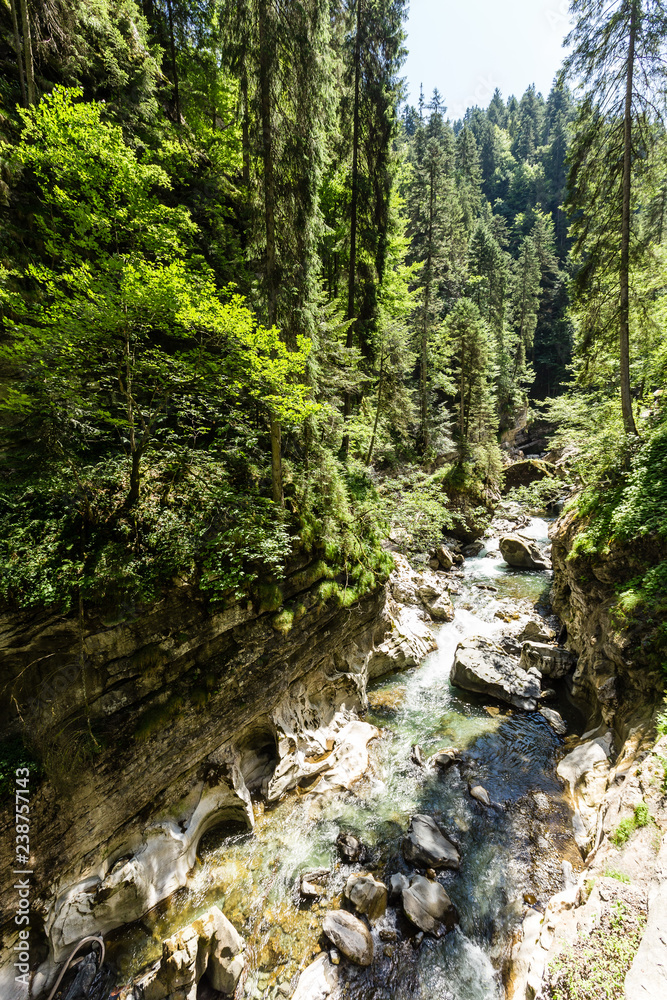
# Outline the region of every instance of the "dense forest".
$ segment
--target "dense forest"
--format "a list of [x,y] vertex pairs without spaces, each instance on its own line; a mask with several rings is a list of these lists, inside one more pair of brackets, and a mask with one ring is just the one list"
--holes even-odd
[[[0,273],[2,450],[0,454],[0,543],[3,599],[15,606],[52,605],[84,615],[87,606],[151,599],[172,581],[193,583],[214,602],[249,594],[267,607],[280,605],[279,579],[287,561],[308,552],[327,566],[321,597],[350,605],[389,573],[392,560],[381,544],[388,532],[412,552],[428,547],[446,530],[468,535],[499,497],[506,451],[521,420],[545,419],[561,455],[566,449],[586,528],[581,548],[602,549],[614,539],[647,537],[652,555],[618,598],[624,615],[647,605],[664,613],[667,456],[665,311],[667,178],[661,76],[666,27],[662,5],[624,0],[607,13],[589,0],[576,1],[568,62],[546,98],[533,87],[452,121],[439,91],[406,106],[402,78],[407,0],[305,0],[297,5],[246,0],[4,0],[0,4]],[[654,637],[662,650],[667,639],[659,614]]]

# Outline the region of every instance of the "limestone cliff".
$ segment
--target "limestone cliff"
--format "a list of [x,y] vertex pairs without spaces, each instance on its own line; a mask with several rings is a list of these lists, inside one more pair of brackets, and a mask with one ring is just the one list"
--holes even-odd
[[[246,601],[215,611],[185,586],[148,609],[125,608],[118,622],[39,615],[6,616],[0,623],[3,670],[2,712],[8,734],[26,729],[38,746],[45,733],[55,749],[47,760],[49,779],[34,782],[31,801],[31,968],[43,963],[34,983],[35,995],[52,977],[53,967],[84,934],[105,932],[137,918],[184,883],[204,832],[231,819],[253,825],[252,797],[261,794],[269,803],[296,786],[348,787],[367,767],[366,744],[377,732],[355,716],[365,706],[367,676],[415,663],[432,645],[424,623],[419,634],[399,616],[383,587],[348,609],[323,601],[317,586],[320,566],[296,566],[281,587],[285,608],[268,610]],[[15,914],[13,804],[9,802],[0,813],[1,928],[0,993],[5,1000],[26,995],[14,986],[11,950],[16,940]]]
[[631,729],[650,720],[654,708],[661,702],[665,679],[659,669],[651,665],[642,645],[642,625],[621,623],[617,612],[618,586],[639,574],[650,560],[650,554],[642,550],[652,542],[637,542],[624,546],[615,544],[605,556],[573,555],[574,542],[582,525],[574,512],[562,515],[551,531],[554,580],[552,599],[553,609],[567,627],[567,646],[579,655],[578,665],[573,680],[573,693],[587,703],[595,721],[603,721],[613,728],[619,744],[625,740]]

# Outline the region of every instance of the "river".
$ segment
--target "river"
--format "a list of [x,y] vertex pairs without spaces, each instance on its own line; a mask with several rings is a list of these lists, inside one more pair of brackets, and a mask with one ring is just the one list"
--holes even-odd
[[[160,954],[159,942],[216,902],[247,940],[246,971],[236,996],[277,1000],[291,996],[300,972],[326,944],[320,928],[325,911],[339,906],[345,881],[352,870],[367,869],[386,881],[393,872],[410,872],[399,851],[411,814],[430,813],[461,849],[462,869],[437,875],[460,913],[460,926],[442,939],[420,938],[400,911],[392,906],[373,930],[376,958],[370,969],[358,969],[343,960],[339,968],[341,995],[360,1000],[491,1000],[502,999],[512,937],[528,905],[540,906],[563,885],[562,859],[581,866],[571,835],[570,813],[554,771],[564,743],[539,713],[525,713],[451,687],[448,678],[457,643],[472,635],[500,637],[508,626],[496,613],[509,617],[528,602],[547,614],[550,573],[511,571],[499,556],[496,537],[490,537],[479,556],[466,559],[454,599],[456,618],[438,629],[438,648],[413,670],[384,678],[370,688],[368,720],[382,731],[371,745],[371,769],[354,794],[332,795],[324,800],[292,795],[269,812],[258,811],[255,833],[218,831],[202,842],[198,865],[188,885],[163,906],[110,941],[110,955],[124,978]],[[411,762],[411,745],[420,744],[425,756],[450,745],[465,752],[466,766],[440,774]],[[299,872],[321,866],[331,869],[326,898],[311,904],[299,898]],[[364,866],[340,864],[335,841],[340,830],[356,835],[369,850]],[[563,693],[551,706],[560,710],[572,735],[582,720]],[[485,786],[497,808],[487,809],[469,796],[468,781]],[[546,544],[548,522],[534,517],[522,533]]]

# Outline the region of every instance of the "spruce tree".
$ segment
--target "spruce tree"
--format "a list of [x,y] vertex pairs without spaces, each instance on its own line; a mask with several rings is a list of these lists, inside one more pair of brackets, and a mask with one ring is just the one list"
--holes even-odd
[[637,434],[633,411],[630,369],[630,266],[633,247],[633,189],[649,158],[651,145],[650,121],[655,117],[664,78],[667,31],[667,4],[662,0],[615,0],[602,6],[594,0],[572,0],[570,9],[576,24],[565,42],[573,48],[563,71],[580,84],[582,98],[575,128],[570,170],[568,203],[572,218],[576,252],[581,262],[575,288],[580,302],[589,296],[592,284],[614,282],[618,290],[618,310],[614,310],[618,341],[618,356],[622,417],[626,433]]

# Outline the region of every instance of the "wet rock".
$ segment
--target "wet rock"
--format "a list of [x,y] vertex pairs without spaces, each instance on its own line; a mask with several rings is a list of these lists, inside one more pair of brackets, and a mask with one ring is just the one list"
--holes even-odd
[[163,942],[161,961],[139,982],[144,1000],[196,1000],[198,982],[205,970],[206,977],[213,989],[225,994],[233,994],[244,965],[242,953],[243,940],[218,907],[214,906],[201,917]]
[[520,664],[526,671],[533,668],[538,670],[543,677],[558,679],[564,677],[576,666],[578,656],[566,649],[532,641],[525,641],[522,646]]
[[445,930],[452,929],[458,921],[457,912],[444,888],[437,882],[427,879],[422,876],[416,875],[411,879],[409,887],[402,893],[403,909],[408,919],[423,932],[438,936]]
[[553,641],[556,637],[555,631],[543,621],[531,619],[526,624],[517,637],[522,642],[528,641],[549,643]]
[[463,641],[457,648],[450,678],[451,683],[466,690],[484,694],[488,694],[524,710],[535,711],[539,697],[541,676],[536,669],[525,670],[499,647],[489,640],[481,637],[476,637]]
[[[392,928],[383,928],[379,933],[380,940],[384,942],[395,942],[398,940],[398,936],[397,931]],[[406,889],[409,884],[406,878]]]
[[463,548],[462,553],[466,558],[477,557],[484,548],[484,542],[477,540],[467,545]]
[[458,869],[460,864],[460,856],[456,847],[442,833],[432,817],[424,815],[415,815],[411,819],[406,837],[403,842],[403,854],[407,861],[434,868],[447,868]]
[[498,593],[498,588],[491,584],[480,583],[476,583],[474,585],[477,589],[493,593]]
[[359,859],[364,849],[362,843],[355,837],[352,834],[340,832],[336,840],[336,845],[342,860],[348,863],[354,863]]
[[553,700],[556,696],[556,691],[551,688],[547,688],[542,691],[540,695],[540,701],[546,701]]
[[480,785],[468,785],[469,791],[472,798],[479,802],[486,807],[491,807],[491,801],[488,793],[484,787]]
[[[367,667],[369,679],[378,677],[417,665],[437,644],[428,624],[423,619],[423,612],[415,607],[401,607],[397,615],[389,617],[390,630],[385,634],[382,642],[372,651]],[[409,603],[422,605],[414,590],[414,599]]]
[[608,785],[610,764],[611,733],[580,744],[557,765],[557,774],[567,784],[574,809],[573,828],[575,839],[582,852],[587,853],[592,846],[597,824],[598,812]]
[[450,570],[454,564],[454,555],[443,543],[436,548],[436,557],[441,567],[445,570]]
[[541,552],[535,543],[518,535],[508,534],[500,538],[499,545],[502,556],[506,563],[512,567],[516,568],[534,570],[543,570],[551,568],[551,563]]
[[447,592],[443,592],[437,599],[430,601],[425,601],[425,607],[432,618],[437,621],[442,621],[449,622],[454,619],[455,613],[451,598]]
[[423,768],[427,765],[424,756],[421,747],[417,744],[411,746],[411,753],[410,757],[412,762],[416,764],[418,767]]
[[306,898],[318,898],[326,893],[326,887],[325,882],[331,871],[325,868],[319,868],[302,873],[300,885],[300,894]]
[[402,893],[409,885],[409,879],[404,875],[400,873],[396,873],[391,876],[389,880],[389,894],[392,899],[402,895]]
[[511,636],[504,636],[499,640],[498,644],[503,651],[509,655],[519,657],[521,653],[521,643]]
[[[292,996],[292,1000],[323,1000],[331,994],[337,983],[338,972],[326,954],[322,954],[302,972],[299,978],[296,990]],[[286,995],[290,996],[291,990],[288,989]]]
[[559,736],[567,734],[567,725],[559,713],[552,709],[544,707],[538,710]]
[[444,771],[447,770],[456,763],[461,763],[461,757],[456,749],[450,747],[439,750],[429,758],[429,765]]
[[328,912],[323,921],[323,931],[332,943],[348,958],[356,964],[364,966],[370,965],[373,959],[373,942],[369,930],[361,920],[349,912],[342,910]]
[[65,1000],[84,1000],[89,995],[89,991],[97,972],[97,959],[95,955],[91,953],[85,957],[78,969],[74,982],[66,995]]
[[386,911],[387,901],[387,887],[380,881],[375,879],[372,875],[364,873],[354,873],[348,878],[345,889],[345,895],[358,913],[365,914],[372,923],[380,918]]

